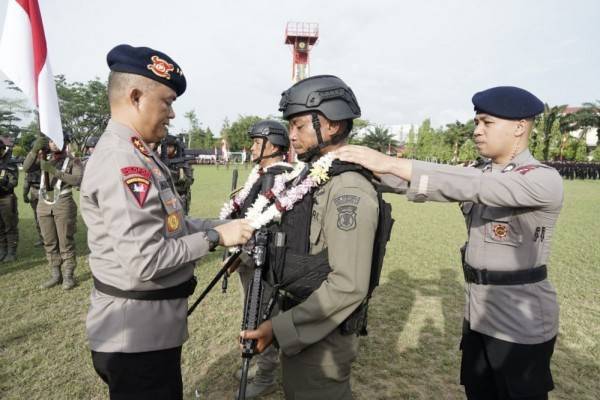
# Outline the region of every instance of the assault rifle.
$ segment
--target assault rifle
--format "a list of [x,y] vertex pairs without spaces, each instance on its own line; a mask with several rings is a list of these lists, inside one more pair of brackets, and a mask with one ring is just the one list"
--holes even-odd
[[[265,229],[260,229],[254,233],[254,240],[253,259],[255,266],[252,280],[249,283],[245,304],[243,317],[241,331],[257,329],[261,322],[269,317],[272,310],[268,308],[263,315],[261,314],[263,306],[263,274],[267,264],[268,238],[269,232]],[[238,395],[238,400],[245,400],[245,396],[249,369],[251,359],[256,353],[256,339],[241,339],[240,341],[242,348],[242,370]]]
[[168,167],[173,169],[186,166],[189,165],[189,162],[195,160],[194,156],[190,154],[185,154],[181,157],[169,158],[168,157],[162,158],[161,159],[164,164]]

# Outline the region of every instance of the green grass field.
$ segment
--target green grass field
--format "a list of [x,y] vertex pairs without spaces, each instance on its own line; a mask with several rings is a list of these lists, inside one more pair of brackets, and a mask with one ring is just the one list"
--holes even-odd
[[[362,339],[359,357],[353,368],[353,388],[356,399],[463,399],[462,388],[458,384],[460,357],[458,349],[463,305],[462,273],[459,266],[458,248],[465,240],[464,222],[456,204],[412,204],[400,196],[388,196],[394,207],[395,226],[385,263],[381,286],[377,289],[371,306],[369,336]],[[80,218],[77,236],[78,265],[76,275],[80,285],[67,293],[59,288],[43,291],[37,288],[49,275],[42,249],[33,247],[36,238],[30,205],[20,203],[20,241],[18,262],[0,265],[0,399],[108,399],[106,388],[94,372],[86,340],[84,327],[92,281],[86,258],[86,230]],[[551,280],[557,289],[561,308],[560,333],[553,361],[553,371],[556,387],[550,399],[593,400],[600,397],[600,182],[566,181],[565,186],[565,203],[554,240],[550,269]],[[241,300],[237,276],[233,278],[227,295],[216,288],[192,316],[189,322],[190,337],[183,350],[183,367],[185,397],[193,400],[196,389],[203,399],[232,399],[238,383],[231,377],[241,363],[236,341],[241,319]],[[216,216],[229,190],[231,170],[204,166],[196,168],[191,214],[195,216]],[[217,272],[220,254],[214,254],[201,261],[196,271],[199,278],[198,293]],[[281,391],[265,398],[282,399]],[[240,179],[250,171],[242,169]]]

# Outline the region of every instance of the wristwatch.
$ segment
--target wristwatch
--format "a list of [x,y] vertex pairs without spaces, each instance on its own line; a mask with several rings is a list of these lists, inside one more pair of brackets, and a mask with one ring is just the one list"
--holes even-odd
[[209,244],[209,251],[213,252],[218,245],[219,245],[220,239],[220,234],[214,229],[210,229],[205,232],[207,240]]

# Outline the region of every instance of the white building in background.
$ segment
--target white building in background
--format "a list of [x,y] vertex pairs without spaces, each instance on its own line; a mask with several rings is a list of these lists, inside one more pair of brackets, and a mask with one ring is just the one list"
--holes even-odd
[[[588,148],[595,148],[598,144],[598,131],[595,127],[590,129],[588,129],[585,135],[586,144]],[[564,111],[565,114],[570,114],[578,111],[583,107],[577,106],[568,106]],[[577,138],[581,136],[583,130],[578,130],[570,132],[570,136]]]
[[414,130],[415,138],[416,141],[418,127],[411,124],[402,124],[398,125],[390,125],[385,128],[389,129],[390,133],[394,135],[399,143],[406,143],[408,140],[408,136],[412,126]]
[[408,137],[411,127],[415,126],[414,127],[415,133],[415,138],[416,140],[418,127],[410,124],[403,124],[389,125],[379,124],[366,127],[359,130],[356,138],[360,139],[367,135],[369,131],[377,126],[388,130],[395,138],[400,144],[406,143],[408,141]]

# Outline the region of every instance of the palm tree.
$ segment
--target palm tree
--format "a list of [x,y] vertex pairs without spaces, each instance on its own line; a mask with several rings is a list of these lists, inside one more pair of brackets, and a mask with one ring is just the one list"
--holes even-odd
[[387,152],[388,148],[395,148],[399,145],[397,141],[387,128],[384,128],[380,126],[375,127],[370,129],[362,140],[361,144],[381,152]]

